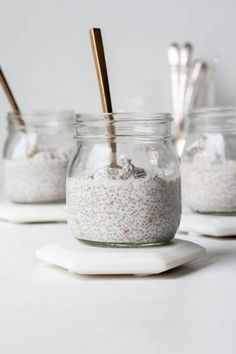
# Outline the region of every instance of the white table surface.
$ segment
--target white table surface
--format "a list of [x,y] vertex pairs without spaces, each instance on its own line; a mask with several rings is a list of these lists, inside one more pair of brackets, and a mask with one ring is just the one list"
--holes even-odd
[[122,276],[79,276],[58,268],[46,265],[35,257],[34,250],[51,241],[71,237],[66,224],[23,225],[14,225],[1,222],[0,230],[0,354],[7,354],[98,354],[170,354],[200,354],[235,353],[236,343],[236,239],[214,239],[209,237],[183,236],[208,248],[208,257],[160,275],[148,277]]

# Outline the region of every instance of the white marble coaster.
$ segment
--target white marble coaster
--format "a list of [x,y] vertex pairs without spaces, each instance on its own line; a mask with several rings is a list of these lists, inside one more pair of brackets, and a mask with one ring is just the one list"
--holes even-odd
[[81,274],[135,274],[140,275],[157,274],[179,266],[193,260],[197,259],[205,253],[205,249],[201,246],[185,240],[175,239],[168,244],[156,247],[138,248],[106,248],[87,245],[75,239],[71,239],[64,241],[57,241],[49,244],[41,248],[36,251],[36,256],[42,260],[54,265],[61,267],[73,272]]
[[189,232],[216,237],[232,236],[236,236],[236,216],[225,216],[207,215],[190,213],[188,214],[183,214],[182,217],[179,229],[178,231],[183,232]]
[[32,223],[55,222],[66,222],[66,218],[65,203],[39,204],[15,204],[1,199],[0,204],[0,220],[8,221],[15,223]]

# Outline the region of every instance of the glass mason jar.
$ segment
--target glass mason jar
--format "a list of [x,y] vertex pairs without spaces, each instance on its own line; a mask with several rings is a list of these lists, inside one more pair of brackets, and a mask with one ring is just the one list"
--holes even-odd
[[198,110],[192,113],[189,118],[189,122],[188,135],[181,163],[183,200],[184,204],[194,211],[202,213],[232,213],[236,212],[236,108],[225,107],[217,107],[215,108]]
[[77,150],[69,165],[67,177],[67,219],[74,237],[95,245],[119,246],[127,247],[156,245],[170,241],[175,235],[179,225],[181,213],[180,176],[178,161],[171,140],[171,123],[172,119],[169,114],[115,113],[111,114],[77,114],[75,120]]
[[[35,203],[52,202],[65,200],[65,190],[66,174],[69,158],[74,145],[73,138],[73,119],[74,115],[72,111],[61,111],[57,112],[37,112],[30,114],[21,114],[21,116],[10,112],[7,117],[8,123],[8,134],[5,142],[3,155],[4,163],[4,189],[6,195],[11,201],[21,203]],[[19,123],[22,118],[26,126],[23,126]]]

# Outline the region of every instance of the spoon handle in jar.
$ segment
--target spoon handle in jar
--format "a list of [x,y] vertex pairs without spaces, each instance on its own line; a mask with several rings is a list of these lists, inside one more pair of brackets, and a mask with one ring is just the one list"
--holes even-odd
[[190,64],[192,56],[193,48],[191,44],[189,43],[185,43],[185,45],[181,48],[180,53],[180,64],[179,85],[179,95],[178,99],[179,103],[178,105],[179,127],[180,131],[182,131],[185,124],[185,99],[188,81]]
[[206,97],[207,93],[208,70],[209,72],[207,63],[203,63],[202,69],[200,73],[198,82],[197,83],[196,96],[195,94],[193,105],[195,108],[203,105],[204,103],[204,98]]
[[116,154],[117,150],[115,140],[114,142],[115,136],[115,132],[114,121],[113,117],[111,113],[113,112],[112,108],[112,104],[109,85],[105,56],[102,37],[101,30],[98,28],[91,28],[90,31],[90,37],[93,53],[96,69],[99,87],[102,104],[104,114],[105,113],[109,113],[105,117],[107,124],[107,128],[110,142],[109,143],[112,151],[113,159],[112,165],[115,167],[117,166],[117,159]]
[[173,110],[173,114],[176,125],[178,125],[178,103],[179,83],[179,68],[180,52],[180,48],[178,44],[177,43],[173,43],[169,46],[168,51],[168,59],[170,67],[171,73],[171,78],[172,94]]
[[199,92],[201,89],[200,81],[203,73],[206,69],[206,63],[200,60],[197,60],[194,64],[191,72],[189,81],[186,94],[185,101],[185,114],[187,115],[192,108],[195,104],[194,102],[199,94]]
[[12,92],[5,76],[1,67],[0,68],[0,82],[7,98],[13,111],[16,115],[16,118],[21,126],[25,126],[25,124],[21,116],[21,113],[18,105]]

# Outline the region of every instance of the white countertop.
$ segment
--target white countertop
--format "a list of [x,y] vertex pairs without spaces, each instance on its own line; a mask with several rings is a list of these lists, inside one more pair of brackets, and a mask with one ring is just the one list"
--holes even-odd
[[235,353],[236,315],[236,238],[215,239],[208,237],[183,236],[208,248],[208,257],[157,276],[146,277],[122,276],[79,276],[58,268],[47,265],[35,258],[34,250],[51,241],[71,237],[67,224],[17,225],[0,222],[0,354],[7,354],[115,354],[192,354]]

